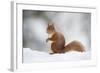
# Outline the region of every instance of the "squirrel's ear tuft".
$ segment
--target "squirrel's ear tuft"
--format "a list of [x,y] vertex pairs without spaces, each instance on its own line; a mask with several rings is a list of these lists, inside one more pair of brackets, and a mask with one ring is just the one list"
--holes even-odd
[[50,21],[48,24],[49,27],[50,23]]
[[49,22],[48,25],[49,27],[49,25],[54,26],[54,23]]

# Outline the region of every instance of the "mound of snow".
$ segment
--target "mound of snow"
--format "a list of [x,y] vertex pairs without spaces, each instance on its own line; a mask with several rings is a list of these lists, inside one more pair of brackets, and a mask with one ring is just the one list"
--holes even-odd
[[52,54],[52,55],[48,53],[34,50],[32,50],[29,48],[23,48],[23,62],[26,63],[39,62],[52,62],[65,61],[74,61],[83,60],[90,59],[90,51],[84,52],[83,53],[74,51],[70,52],[67,52],[63,54]]

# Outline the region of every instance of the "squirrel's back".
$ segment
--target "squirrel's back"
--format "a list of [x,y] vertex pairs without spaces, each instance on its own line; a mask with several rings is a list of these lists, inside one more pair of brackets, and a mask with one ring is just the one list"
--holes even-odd
[[64,48],[65,44],[65,39],[63,35],[64,34],[58,33],[60,32],[55,32],[53,36],[52,37],[53,41],[52,39],[53,43],[51,44],[51,48],[54,53],[61,53]]

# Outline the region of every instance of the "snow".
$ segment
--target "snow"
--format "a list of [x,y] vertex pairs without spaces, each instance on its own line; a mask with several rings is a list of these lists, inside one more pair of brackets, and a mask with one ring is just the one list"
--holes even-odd
[[90,55],[91,55],[90,51],[84,52],[83,53],[74,51],[70,52],[67,52],[63,54],[52,54],[52,55],[46,52],[34,50],[32,50],[29,48],[23,48],[23,61],[24,63],[28,63],[41,62],[52,62],[65,61],[74,61],[85,60],[90,59]]

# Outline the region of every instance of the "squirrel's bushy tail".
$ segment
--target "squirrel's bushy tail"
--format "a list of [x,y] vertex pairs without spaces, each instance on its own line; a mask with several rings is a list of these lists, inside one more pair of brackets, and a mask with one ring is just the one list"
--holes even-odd
[[64,47],[63,52],[73,51],[84,52],[85,50],[84,46],[83,45],[83,44],[78,41],[75,40],[69,43],[70,44],[65,45],[65,49]]

